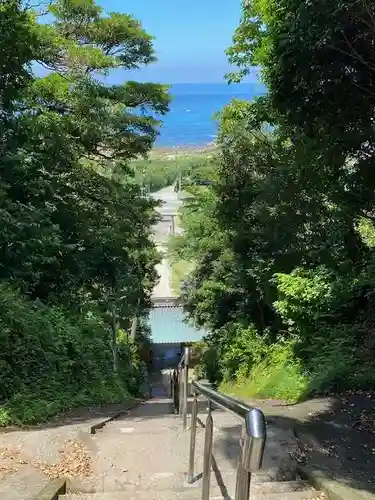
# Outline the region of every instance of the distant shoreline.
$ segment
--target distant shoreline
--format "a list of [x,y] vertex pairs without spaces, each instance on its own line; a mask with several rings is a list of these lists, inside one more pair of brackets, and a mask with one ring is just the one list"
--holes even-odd
[[201,154],[209,152],[213,152],[217,150],[218,146],[215,142],[211,142],[213,143],[208,143],[200,145],[171,146],[157,146],[152,149],[150,153],[157,155],[182,155],[197,154]]

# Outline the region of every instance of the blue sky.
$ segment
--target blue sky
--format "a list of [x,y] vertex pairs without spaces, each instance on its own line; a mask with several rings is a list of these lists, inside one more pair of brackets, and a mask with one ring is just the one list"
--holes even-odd
[[[114,11],[130,13],[140,20],[146,31],[155,37],[155,46],[158,62],[136,72],[128,72],[127,76],[134,79],[170,83],[189,82],[210,83],[223,81],[224,74],[229,70],[226,56],[224,51],[231,43],[232,36],[240,18],[240,0],[98,0],[106,12]],[[118,72],[110,76],[111,83],[116,83],[123,80],[124,72]]]

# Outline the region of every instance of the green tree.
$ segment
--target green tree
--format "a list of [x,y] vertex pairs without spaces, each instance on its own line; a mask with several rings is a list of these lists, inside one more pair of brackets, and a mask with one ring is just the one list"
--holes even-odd
[[[70,304],[79,304],[79,297],[85,294],[81,286],[91,288],[94,280],[97,291],[105,287],[114,288],[115,275],[122,266],[121,277],[138,273],[141,282],[145,266],[137,264],[143,250],[152,256],[152,247],[147,237],[153,220],[151,204],[139,199],[139,190],[118,181],[120,171],[123,179],[128,172],[127,161],[150,148],[156,134],[156,122],[150,115],[155,111],[163,113],[167,110],[168,97],[163,86],[130,82],[116,86],[106,86],[98,77],[114,68],[130,69],[154,60],[151,39],[134,19],[127,15],[111,14],[106,17],[93,1],[54,1],[48,8],[55,20],[50,24],[38,24],[36,13],[27,12],[31,31],[39,41],[33,57],[52,71],[45,78],[32,78],[17,99],[17,128],[8,146],[9,160],[15,162],[11,170],[5,163],[1,173],[5,186],[7,203],[29,205],[43,212],[43,224],[50,224],[58,231],[56,252],[42,268],[41,262],[35,262],[35,279],[28,290],[42,299],[57,298],[66,293],[71,295]],[[3,272],[13,276],[15,269],[31,265],[24,257],[30,252],[28,246],[9,268],[5,265]],[[140,107],[144,112],[140,115],[132,111]],[[108,180],[98,174],[105,171]]]
[[[0,5],[0,48],[2,53],[0,90],[1,122],[0,169],[0,221],[2,228],[0,239],[0,281],[4,283],[2,294],[12,296],[16,287],[22,295],[20,301],[30,303],[37,325],[43,310],[50,311],[52,318],[48,325],[53,349],[67,349],[73,367],[80,350],[70,349],[69,342],[80,342],[63,337],[64,321],[74,336],[85,332],[88,318],[93,318],[97,335],[110,332],[113,369],[121,374],[122,358],[130,350],[119,345],[118,327],[124,327],[128,332],[135,309],[140,316],[146,314],[155,277],[156,252],[151,239],[151,227],[155,220],[154,204],[143,198],[131,178],[130,159],[147,153],[156,137],[158,122],[153,115],[167,113],[169,99],[166,86],[147,83],[126,82],[118,85],[106,85],[105,78],[111,71],[137,68],[154,60],[152,39],[129,14],[107,13],[92,0],[58,0],[42,5],[38,11],[15,0],[8,0]],[[35,331],[30,318],[15,327],[13,333],[23,348],[30,343]],[[102,374],[112,369],[93,342],[90,369],[95,366],[95,355]],[[38,390],[42,391],[49,379],[64,384],[56,373],[58,366],[51,364]],[[55,309],[65,317],[55,335],[53,329]],[[46,76],[39,78],[32,73],[34,63],[46,69]],[[0,337],[3,353],[9,349],[8,335]],[[6,380],[11,388],[16,358],[10,357],[12,376]],[[125,361],[137,370],[135,358],[129,355]],[[39,338],[42,353],[47,335]],[[23,386],[14,386],[15,391],[27,389],[27,380]],[[43,364],[43,355],[33,362]],[[103,383],[113,383],[104,377]]]
[[[366,349],[372,352],[365,326],[373,322],[372,301],[373,252],[372,247],[374,186],[374,70],[375,6],[364,0],[307,3],[297,0],[243,2],[243,15],[232,46],[228,51],[230,62],[239,69],[228,78],[239,81],[257,65],[268,90],[267,95],[250,102],[234,101],[222,111],[218,141],[220,148],[213,190],[214,208],[198,224],[212,228],[212,242],[225,233],[220,251],[206,259],[202,244],[196,240],[198,262],[195,271],[205,277],[199,280],[196,273],[186,296],[186,306],[193,319],[214,329],[208,339],[219,354],[219,366],[231,376],[235,376],[228,360],[239,357],[234,345],[243,351],[241,376],[249,374],[254,363],[267,368],[274,363],[279,349],[282,362],[278,369],[297,376],[295,387],[306,388],[300,369],[308,373],[310,388],[318,389],[337,388],[371,384],[373,366],[367,362]],[[247,354],[247,341],[265,357],[256,359]],[[286,356],[294,356],[291,370],[284,369]],[[330,366],[335,358],[342,358],[341,366]],[[196,221],[192,213],[187,228]],[[322,353],[331,361],[325,363]]]
[[260,65],[262,76],[268,88],[266,103],[268,118],[282,126],[284,134],[294,143],[301,164],[298,168],[304,175],[304,181],[311,185],[310,191],[324,192],[327,198],[335,207],[345,225],[344,234],[347,257],[353,262],[361,260],[361,244],[355,231],[355,219],[360,216],[372,216],[374,185],[373,151],[374,133],[373,117],[374,105],[374,56],[372,48],[375,35],[375,6],[367,0],[335,1],[328,4],[320,0],[312,4],[291,0],[278,2],[268,0],[260,2],[244,2],[242,20],[234,36],[234,43],[228,52],[230,61],[239,66],[239,72],[231,78],[240,78],[255,65]]

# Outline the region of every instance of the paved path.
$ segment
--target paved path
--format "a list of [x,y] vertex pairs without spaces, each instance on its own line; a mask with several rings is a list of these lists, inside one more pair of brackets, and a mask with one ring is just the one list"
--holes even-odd
[[[85,445],[90,444],[89,427],[95,424],[125,408],[134,402],[129,402],[122,405],[110,405],[105,408],[88,410],[74,411],[66,417],[50,421],[48,424],[36,426],[25,430],[14,428],[5,429],[0,432],[0,500],[34,500],[39,491],[50,481],[48,474],[43,471],[43,464],[59,464],[61,459],[60,452],[65,446],[67,441],[79,442]],[[4,455],[11,455],[7,460]]]
[[173,186],[169,186],[165,188],[150,194],[151,197],[156,200],[160,200],[162,202],[161,206],[157,209],[159,213],[164,214],[173,213],[177,213],[182,205],[182,201],[179,196],[177,192],[175,192]]
[[[168,298],[175,297],[172,287],[172,275],[170,266],[167,258],[165,256],[160,263],[155,267],[159,276],[159,281],[153,292],[153,298]],[[161,214],[173,214],[177,213],[181,206],[182,202],[174,190],[173,186],[169,186],[151,194],[151,197],[161,201],[161,205],[156,210]],[[154,239],[160,251],[165,253],[168,240],[171,234],[170,232],[172,223],[167,220],[158,223],[154,228]]]
[[156,270],[159,276],[159,281],[155,287],[152,294],[153,298],[167,298],[174,297],[175,295],[172,288],[172,275],[170,266],[167,258],[164,257],[160,263],[156,265]]
[[[132,500],[197,500],[201,499],[203,454],[205,431],[200,425],[197,429],[194,480],[193,484],[187,484],[188,455],[190,432],[183,431],[180,417],[172,413],[171,403],[162,384],[154,387],[155,396],[124,416],[110,423],[93,437],[92,456],[96,471],[91,478],[76,482],[75,487],[80,491],[80,495],[67,495],[60,500],[121,500],[125,498]],[[277,434],[270,426],[264,464],[264,471],[252,476],[252,500],[305,500],[319,497],[306,484],[288,480],[283,470],[283,482],[274,483],[280,466],[286,460],[290,462],[289,452],[295,444],[289,442],[290,433]],[[234,498],[236,478],[236,470],[241,430],[240,422],[232,415],[221,410],[215,410],[213,414],[214,426],[213,466],[211,474],[211,482],[210,499],[221,500]],[[206,401],[201,401],[199,415],[204,421],[207,407]],[[291,496],[284,496],[284,492],[292,492]],[[291,470],[290,480],[296,479]]]
[[[183,201],[179,198],[178,193],[175,192],[173,186],[170,186],[149,195],[153,198],[161,202],[159,207],[156,210],[164,219],[157,223],[154,227],[154,241],[159,244],[166,245],[171,234],[172,223],[167,216],[173,214],[177,214],[183,203]],[[175,226],[175,231],[178,232],[179,228]]]
[[269,420],[279,429],[292,429],[299,440],[298,460],[303,465],[320,470],[342,487],[347,487],[345,494],[347,498],[352,498],[353,490],[369,499],[375,500],[375,391],[360,391],[341,396],[310,399],[301,403],[288,405],[280,401],[247,399],[246,403],[260,407]]

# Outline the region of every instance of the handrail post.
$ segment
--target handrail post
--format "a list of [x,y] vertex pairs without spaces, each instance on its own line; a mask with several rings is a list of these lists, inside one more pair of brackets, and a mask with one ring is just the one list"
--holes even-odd
[[246,430],[243,426],[242,431],[242,435],[240,441],[240,450],[238,458],[237,467],[236,481],[235,496],[235,500],[249,500],[250,496],[250,489],[251,473],[246,470],[244,466],[244,447],[247,443],[247,441],[244,437]]
[[206,384],[197,381],[193,381],[194,399],[192,413],[192,434],[190,444],[189,466],[188,473],[188,481],[193,482],[194,466],[194,459],[197,417],[195,412],[197,411],[197,398],[199,394],[205,396],[208,401],[208,413],[205,432],[202,489],[202,500],[209,500],[212,458],[213,430],[212,408],[216,406],[220,407],[236,415],[241,418],[244,424],[240,441],[240,451],[238,459],[236,482],[235,500],[249,500],[251,483],[251,474],[261,469],[266,439],[266,424],[264,415],[262,411],[256,408],[251,408],[243,402],[232,397],[221,393]]
[[174,410],[177,413],[179,413],[179,396],[178,375],[178,371],[176,368],[173,372],[172,377],[172,398]]
[[178,378],[179,396],[179,415],[182,416],[183,412],[183,392],[182,388],[183,380],[182,374],[183,370],[183,365],[180,370],[179,368],[178,371]]
[[251,476],[252,472],[259,470],[261,468],[264,451],[266,435],[265,431],[266,427],[264,415],[259,409],[253,408],[246,415],[241,438],[241,449],[240,456],[241,464],[239,461],[238,469],[239,483],[237,483],[238,489],[238,494],[236,488],[236,493],[235,500],[249,500],[250,494]]
[[184,361],[183,378],[183,412],[182,416],[183,420],[183,429],[186,430],[187,428],[187,421],[188,399],[188,394],[189,372],[189,349],[187,346],[185,349]]
[[194,469],[195,455],[196,435],[197,423],[198,405],[198,401],[196,391],[194,391],[194,395],[192,404],[191,423],[190,445],[189,452],[188,475],[188,484],[192,484],[194,480]]
[[205,431],[204,451],[203,468],[203,475],[202,496],[202,500],[209,500],[211,472],[212,456],[213,427],[212,410],[212,406],[209,400],[208,407],[208,415],[206,420]]

